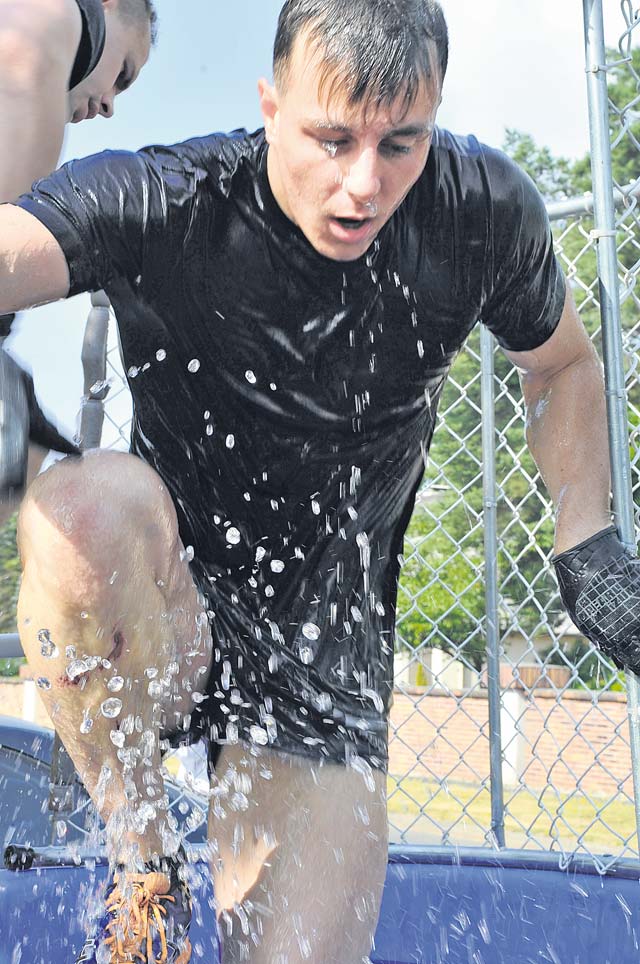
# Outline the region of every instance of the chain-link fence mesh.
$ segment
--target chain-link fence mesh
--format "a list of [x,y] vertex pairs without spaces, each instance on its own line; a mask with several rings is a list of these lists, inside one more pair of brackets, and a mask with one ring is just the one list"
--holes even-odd
[[[618,857],[637,854],[626,697],[620,673],[582,638],[563,613],[549,563],[554,535],[550,503],[524,441],[524,412],[516,373],[499,353],[495,360],[495,453],[498,493],[502,767],[506,845],[590,854],[601,867]],[[408,533],[399,608],[397,647],[397,690],[391,758],[390,820],[396,836],[414,842],[491,843],[488,698],[486,690],[480,370],[479,338],[474,336],[455,366],[443,399],[428,473]],[[617,206],[616,220],[634,494],[640,485],[640,336],[638,274],[640,265],[638,193],[640,166],[640,58],[633,42],[640,36],[638,9],[623,1],[621,37],[608,54],[611,138]],[[578,197],[549,205],[557,249],[586,327],[600,350],[598,278],[590,199]]]
[[[626,699],[623,680],[612,664],[587,644],[563,613],[550,565],[554,524],[549,501],[524,439],[524,412],[517,374],[503,354],[495,352],[494,405],[496,425],[494,453],[497,481],[501,741],[505,845],[512,848],[534,848],[591,855],[601,870],[620,857],[637,854]],[[407,534],[399,598],[396,649],[396,687],[390,750],[389,807],[392,840],[426,844],[484,845],[496,843],[492,830],[489,709],[487,681],[483,471],[480,333],[476,330],[454,366],[441,403],[430,460]],[[635,497],[640,487],[640,292],[635,285],[640,274],[640,164],[640,57],[633,41],[640,36],[640,14],[629,0],[622,0],[620,37],[609,51],[610,114],[617,208],[617,236]],[[600,349],[596,245],[589,197],[578,197],[549,204],[557,251],[588,331]],[[107,362],[110,385],[102,445],[127,448],[132,410],[112,326]],[[168,766],[175,773],[182,765],[174,759]]]

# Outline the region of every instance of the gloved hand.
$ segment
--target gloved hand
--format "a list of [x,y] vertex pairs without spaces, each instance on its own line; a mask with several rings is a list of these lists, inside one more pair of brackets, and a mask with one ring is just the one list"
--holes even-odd
[[619,539],[614,525],[596,534],[577,546],[559,554],[553,558],[562,600],[570,617],[583,634],[594,643],[622,669],[629,669],[640,674],[640,560],[631,555]]
[[79,448],[61,435],[43,412],[36,398],[32,377],[2,348],[2,339],[0,331],[0,500],[19,495],[24,488],[26,480],[29,442],[66,454],[80,454]]

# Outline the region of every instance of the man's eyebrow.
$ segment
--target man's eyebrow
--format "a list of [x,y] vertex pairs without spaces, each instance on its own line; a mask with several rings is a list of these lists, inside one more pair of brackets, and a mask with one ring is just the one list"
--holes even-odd
[[[409,124],[386,131],[384,135],[386,138],[393,137],[426,137],[433,133],[434,127],[433,123],[429,122],[425,124]],[[352,135],[354,130],[347,125],[337,124],[327,121],[318,120],[310,121],[307,125],[321,132],[348,135]]]

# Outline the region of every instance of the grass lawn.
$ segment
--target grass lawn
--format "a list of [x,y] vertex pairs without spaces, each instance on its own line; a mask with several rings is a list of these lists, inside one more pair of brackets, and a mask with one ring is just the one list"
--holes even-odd
[[[588,797],[579,791],[569,795],[557,793],[545,788],[541,798],[541,791],[524,787],[505,787],[505,833],[507,846],[514,848],[539,845],[548,850],[554,842],[566,849],[602,854],[619,854],[626,846],[635,849],[635,813],[633,804],[620,794],[614,799]],[[491,826],[491,802],[488,788],[461,784],[442,784],[417,778],[396,778],[389,776],[388,784],[390,821],[407,829],[406,836],[409,843],[412,836],[442,838],[442,842],[485,844],[484,834]]]

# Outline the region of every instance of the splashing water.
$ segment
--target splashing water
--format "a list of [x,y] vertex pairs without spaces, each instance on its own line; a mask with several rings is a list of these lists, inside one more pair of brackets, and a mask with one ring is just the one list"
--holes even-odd
[[109,698],[102,703],[100,708],[102,715],[106,718],[112,719],[118,717],[122,710],[122,701],[117,698]]
[[43,658],[54,659],[59,656],[59,651],[57,647],[51,639],[49,630],[43,629],[38,632],[38,639],[40,643],[40,651]]

